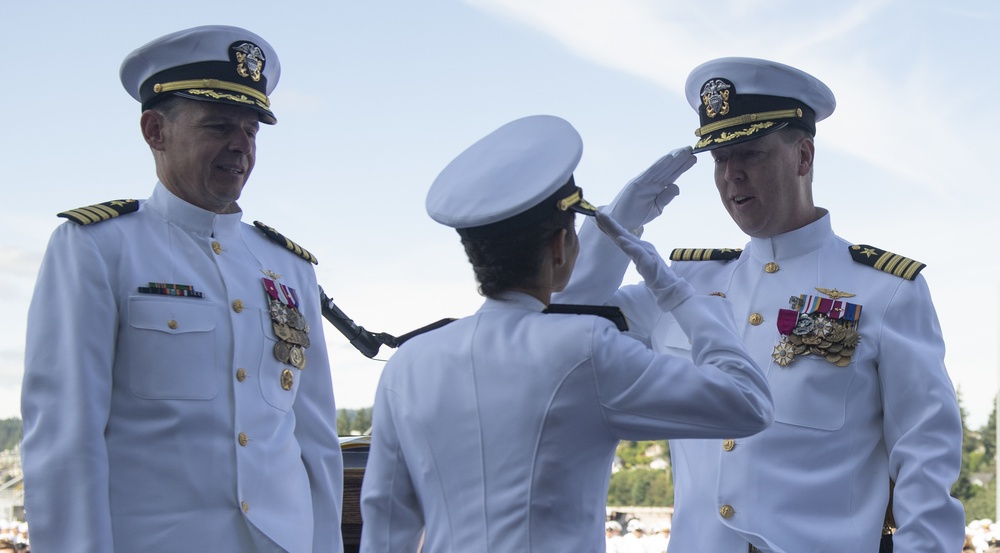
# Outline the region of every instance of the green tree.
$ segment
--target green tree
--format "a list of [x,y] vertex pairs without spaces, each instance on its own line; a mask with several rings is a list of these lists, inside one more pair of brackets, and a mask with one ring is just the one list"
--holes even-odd
[[963,436],[962,447],[962,463],[958,479],[952,487],[951,495],[964,502],[971,499],[978,491],[973,484],[971,478],[977,468],[974,464],[975,452],[981,447],[978,435],[969,430],[966,424],[967,414],[962,398],[960,390],[957,396],[961,419]]
[[371,426],[371,407],[367,408],[362,408],[356,411],[354,417],[351,429],[359,432],[363,434],[369,430]]
[[21,419],[18,418],[0,419],[0,451],[4,451],[12,449],[18,445],[22,438],[23,427]]
[[338,409],[337,423],[337,432],[339,436],[345,436],[350,435],[352,422],[353,422],[351,414],[347,409]]
[[618,445],[616,451],[616,455],[620,461],[622,468],[629,469],[639,467],[647,467],[653,459],[646,456],[646,452],[649,447],[658,443],[663,453],[660,455],[666,459],[669,453],[668,442],[664,440],[659,441],[621,441]]
[[623,506],[656,506],[665,507],[673,504],[673,486],[667,471],[658,469],[640,468],[622,470],[612,475],[610,480],[607,504]]

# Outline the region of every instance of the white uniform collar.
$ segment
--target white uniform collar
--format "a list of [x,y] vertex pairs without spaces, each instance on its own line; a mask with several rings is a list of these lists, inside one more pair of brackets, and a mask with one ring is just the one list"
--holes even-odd
[[816,208],[821,215],[819,219],[812,223],[798,229],[769,238],[761,238],[751,237],[750,246],[748,250],[752,258],[767,261],[786,259],[797,257],[819,248],[828,240],[834,237],[829,211],[823,208]]
[[524,293],[508,291],[500,293],[498,299],[487,298],[479,311],[486,311],[504,309],[519,309],[531,311],[540,312],[546,308],[545,304],[533,296]]
[[151,209],[173,224],[193,233],[216,237],[235,236],[239,233],[242,211],[231,214],[218,214],[195,206],[179,198],[167,189],[162,183],[158,181],[151,196],[145,203],[144,208]]

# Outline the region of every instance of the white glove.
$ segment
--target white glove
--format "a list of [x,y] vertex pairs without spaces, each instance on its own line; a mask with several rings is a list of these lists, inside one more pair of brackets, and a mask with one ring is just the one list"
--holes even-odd
[[673,151],[659,159],[641,174],[628,183],[609,206],[601,210],[609,214],[627,229],[635,231],[662,213],[663,208],[679,193],[679,189],[674,182],[678,177],[694,165],[697,160],[690,145]]
[[605,213],[597,212],[596,219],[598,227],[615,242],[618,246],[635,264],[637,270],[644,280],[646,286],[654,296],[660,308],[668,312],[695,294],[693,287],[669,268],[651,244],[640,239],[632,234],[616,221]]

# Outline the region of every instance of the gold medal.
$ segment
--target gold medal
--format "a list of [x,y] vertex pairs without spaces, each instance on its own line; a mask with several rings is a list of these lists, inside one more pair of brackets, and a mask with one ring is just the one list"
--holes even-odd
[[296,346],[292,346],[289,351],[289,362],[295,367],[300,370],[304,369],[306,361],[304,352],[303,348]]
[[280,341],[275,344],[273,350],[276,358],[283,363],[290,363],[290,352],[293,347],[292,345],[284,341]]
[[772,358],[775,363],[782,367],[788,366],[795,359],[795,347],[788,341],[787,337],[783,336],[780,342],[775,346],[772,354]]
[[294,384],[294,376],[293,372],[287,369],[284,369],[281,374],[281,386],[284,390],[289,391],[291,390]]
[[290,341],[291,336],[292,338],[293,329],[285,325],[273,322],[272,327],[277,338],[284,341]]

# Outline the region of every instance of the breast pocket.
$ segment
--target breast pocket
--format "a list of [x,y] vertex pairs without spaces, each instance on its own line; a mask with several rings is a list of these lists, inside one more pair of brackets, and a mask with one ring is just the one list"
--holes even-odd
[[[853,362],[843,367],[838,366],[814,355],[797,355],[789,365],[782,367],[775,363],[771,363],[768,369],[768,378],[775,404],[775,422],[831,431],[842,427],[846,418],[847,395],[849,387],[855,375],[857,363]],[[854,352],[854,360],[862,353],[860,347]]]
[[200,304],[190,299],[168,300],[170,299],[131,297],[128,302],[128,316],[129,386],[134,395],[146,399],[208,400],[214,398],[218,392],[218,366],[214,308],[208,304]]
[[266,311],[261,311],[261,319],[264,341],[261,361],[259,365],[259,383],[262,396],[266,403],[283,412],[287,412],[292,408],[302,376],[308,370],[309,350],[305,349],[306,363],[305,369],[300,370],[279,360],[275,352],[275,348],[278,343],[274,333],[272,320]]

